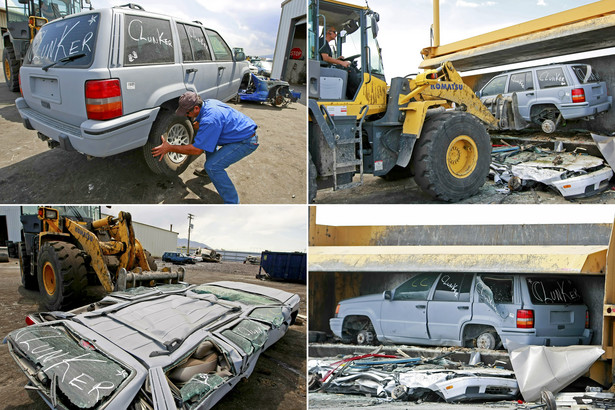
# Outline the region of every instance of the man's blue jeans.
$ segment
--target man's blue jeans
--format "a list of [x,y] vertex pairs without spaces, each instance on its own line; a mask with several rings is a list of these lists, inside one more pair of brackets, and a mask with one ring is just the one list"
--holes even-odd
[[225,169],[234,163],[254,152],[258,146],[258,138],[256,135],[251,138],[238,142],[224,145],[214,152],[206,152],[206,160],[204,168],[215,187],[225,204],[239,204],[239,198],[236,190]]

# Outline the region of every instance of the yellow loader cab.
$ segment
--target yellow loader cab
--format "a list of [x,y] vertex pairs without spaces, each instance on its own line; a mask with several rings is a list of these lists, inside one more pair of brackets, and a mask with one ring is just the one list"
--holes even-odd
[[[436,70],[428,70],[412,79],[405,77],[393,78],[389,87],[386,83],[380,49],[377,40],[379,15],[367,7],[353,5],[333,0],[311,0],[309,6],[309,73],[308,88],[310,169],[309,176],[310,202],[315,198],[317,189],[331,187],[335,190],[362,184],[364,172],[388,179],[397,179],[414,175],[417,184],[434,198],[446,201],[455,202],[475,194],[484,183],[489,171],[491,148],[489,136],[484,126],[477,119],[496,127],[497,121],[482,104],[470,88],[466,86],[450,63],[446,63]],[[324,61],[321,53],[324,43],[328,43],[333,58],[350,62],[349,68]],[[329,28],[335,28],[336,37],[327,42]]]

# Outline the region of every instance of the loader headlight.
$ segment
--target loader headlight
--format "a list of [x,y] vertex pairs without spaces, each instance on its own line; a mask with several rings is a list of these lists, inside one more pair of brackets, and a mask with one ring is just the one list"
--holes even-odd
[[46,208],[39,208],[38,213],[40,219],[57,219],[58,217],[58,211],[54,209]]

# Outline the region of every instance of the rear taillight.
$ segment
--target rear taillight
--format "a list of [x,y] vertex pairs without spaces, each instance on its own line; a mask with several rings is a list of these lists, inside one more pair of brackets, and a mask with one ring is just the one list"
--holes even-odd
[[586,310],[585,327],[587,329],[591,328],[590,327],[590,323],[589,312],[590,311]]
[[584,89],[580,88],[578,88],[572,90],[572,102],[575,103],[582,103],[586,101],[585,96]]
[[520,309],[518,310],[517,311],[517,317],[516,321],[517,325],[517,328],[533,328],[534,326],[534,314],[533,310],[528,310]]
[[339,314],[340,306],[339,304],[338,304],[335,311],[335,316],[337,316]]
[[36,324],[36,323],[31,316],[27,315],[25,321],[27,325],[28,326],[32,325]]
[[116,118],[121,116],[123,112],[121,94],[121,88],[119,80],[115,79],[109,80],[98,80],[86,81],[85,88],[86,108],[88,119],[97,120],[106,120]]

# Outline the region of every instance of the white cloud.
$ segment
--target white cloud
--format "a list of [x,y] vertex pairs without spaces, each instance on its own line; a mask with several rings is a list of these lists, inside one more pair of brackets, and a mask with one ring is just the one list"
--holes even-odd
[[457,0],[456,5],[458,7],[466,7],[475,8],[479,7],[479,4],[474,2],[470,2],[463,0]]
[[537,5],[538,6],[547,6],[547,2],[546,4],[545,0],[538,0]]

